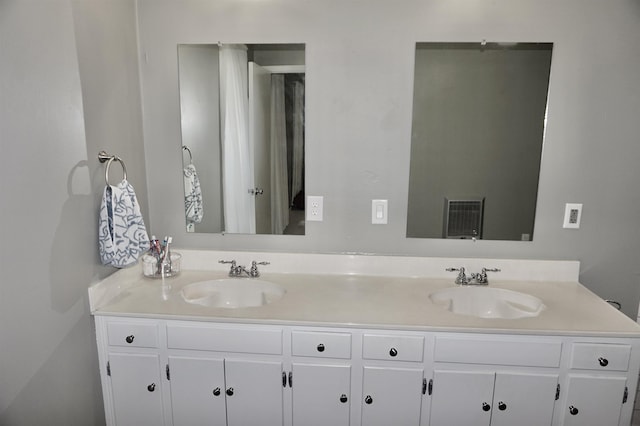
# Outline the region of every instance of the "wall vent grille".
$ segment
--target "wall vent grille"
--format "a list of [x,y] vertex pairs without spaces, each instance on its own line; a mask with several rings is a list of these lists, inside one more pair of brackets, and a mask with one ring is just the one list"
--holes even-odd
[[445,198],[443,238],[461,239],[482,238],[482,232],[484,205],[484,198],[462,199],[453,199]]

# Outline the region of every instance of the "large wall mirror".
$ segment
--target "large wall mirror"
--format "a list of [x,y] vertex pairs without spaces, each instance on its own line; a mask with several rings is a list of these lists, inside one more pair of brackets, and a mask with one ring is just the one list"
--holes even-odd
[[407,222],[407,238],[467,238],[494,240],[531,240],[533,235],[552,52],[553,43],[416,43],[409,192]]
[[181,146],[185,195],[186,232],[304,235],[304,199],[305,177],[304,169],[305,131],[305,44],[178,44],[178,60],[182,139]]

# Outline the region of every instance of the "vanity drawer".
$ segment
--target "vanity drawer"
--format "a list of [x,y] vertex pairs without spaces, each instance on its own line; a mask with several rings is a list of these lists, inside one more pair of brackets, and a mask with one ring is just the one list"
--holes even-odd
[[558,341],[547,341],[523,340],[512,338],[508,339],[479,339],[460,337],[440,337],[436,339],[434,354],[434,361],[439,362],[499,365],[547,367],[559,367],[562,347],[562,343]]
[[364,359],[392,360],[421,362],[423,360],[424,344],[424,337],[420,336],[409,336],[379,335],[365,334],[363,337],[363,346],[362,355]]
[[150,348],[157,348],[159,341],[158,325],[154,323],[120,322],[113,321],[107,323],[107,327],[108,345],[113,346],[141,347]]
[[570,364],[570,368],[575,369],[605,370],[620,371],[624,371],[628,370],[631,350],[631,346],[627,345],[611,344],[575,343],[572,347],[572,352]]
[[278,329],[262,329],[208,326],[200,326],[169,324],[167,328],[167,344],[169,349],[183,349],[227,352],[269,354],[282,355],[282,331]]
[[292,331],[292,356],[319,357],[349,359],[351,358],[351,335],[347,333],[309,332],[303,331]]

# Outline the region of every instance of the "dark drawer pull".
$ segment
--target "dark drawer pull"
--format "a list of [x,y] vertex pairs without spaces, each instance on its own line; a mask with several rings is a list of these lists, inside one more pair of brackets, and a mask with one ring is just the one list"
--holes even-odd
[[326,349],[325,348],[324,344],[321,343],[317,345],[317,350],[318,352],[322,352]]
[[130,335],[125,338],[125,339],[128,344],[134,343],[133,342],[135,337],[134,335]]

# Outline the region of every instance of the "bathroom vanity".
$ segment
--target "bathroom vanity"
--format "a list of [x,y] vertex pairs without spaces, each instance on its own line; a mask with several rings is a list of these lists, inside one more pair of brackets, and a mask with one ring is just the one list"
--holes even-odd
[[[90,303],[95,322],[107,424],[112,425],[388,425],[452,426],[463,425],[630,425],[640,365],[640,327],[577,282],[578,262],[572,262],[262,253],[183,251],[183,273],[165,281],[144,278],[139,267],[120,271],[90,288]],[[453,313],[457,299],[446,304],[433,295],[450,294],[456,276],[445,269],[465,265],[470,272],[486,267],[500,268],[502,272],[490,273],[488,287],[459,287],[459,292],[488,290],[485,309]],[[253,260],[269,261],[260,278],[228,278],[228,268],[217,263],[219,259],[234,259],[245,266]],[[260,286],[261,281],[275,286],[283,292],[254,299],[233,289],[224,297],[219,283],[231,284]],[[530,297],[496,305],[486,305],[514,293]],[[529,301],[541,301],[541,306],[528,305]],[[514,319],[515,310],[523,314]]]

